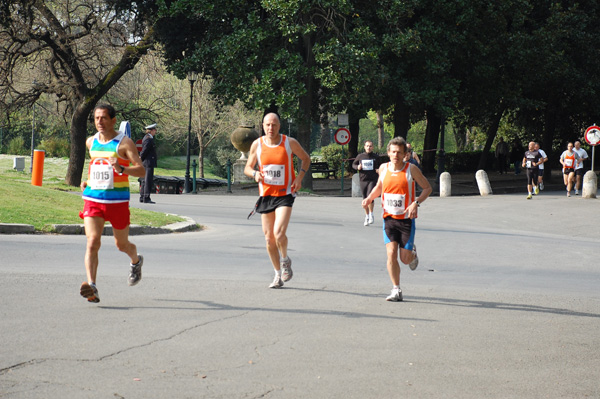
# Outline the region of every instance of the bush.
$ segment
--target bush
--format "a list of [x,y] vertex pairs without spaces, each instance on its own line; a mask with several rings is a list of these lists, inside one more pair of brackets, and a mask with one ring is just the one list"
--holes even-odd
[[[216,148],[214,151],[206,152],[205,155],[205,162],[207,162],[211,165],[213,169],[213,173],[218,176],[223,178],[227,178],[227,161],[230,160],[232,165],[240,158],[240,152],[231,146],[228,147],[224,146]],[[231,172],[233,176],[233,169]]]
[[[453,153],[445,153],[445,170],[451,172],[469,172],[478,170],[478,166],[482,151],[463,151],[465,152]],[[490,152],[487,158],[485,169],[488,170],[493,170],[495,159],[494,153]],[[436,159],[437,161],[437,154]]]
[[39,149],[45,150],[45,157],[69,157],[70,152],[70,148],[69,141],[64,138],[56,138],[52,137],[47,139],[43,139],[40,144]]
[[26,155],[30,152],[25,147],[25,143],[23,137],[16,137],[11,140],[10,141],[8,145],[7,152],[8,154],[21,155]]
[[[336,176],[340,178],[340,174],[339,170],[341,165],[342,157],[342,146],[335,144],[330,144],[321,148],[321,157],[320,161],[328,163],[329,167],[336,170]],[[347,151],[345,155],[347,158]]]

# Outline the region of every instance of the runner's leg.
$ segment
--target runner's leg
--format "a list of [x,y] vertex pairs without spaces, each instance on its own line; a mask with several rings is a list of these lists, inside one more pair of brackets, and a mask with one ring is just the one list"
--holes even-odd
[[129,241],[129,225],[123,229],[118,230],[118,229],[113,228],[113,234],[117,248],[122,252],[126,253],[130,257],[132,265],[138,263],[139,258],[136,245]]
[[388,271],[391,281],[394,286],[400,286],[400,266],[398,260],[398,248],[399,246],[397,242],[393,241],[386,244],[387,258],[387,267]]
[[274,234],[275,238],[277,247],[282,258],[287,258],[288,240],[287,235],[286,235],[292,211],[292,207],[280,207],[275,210]]
[[276,239],[274,233],[274,228],[276,217],[275,211],[268,213],[261,214],[261,218],[263,230],[265,236],[267,252],[275,270],[278,271],[280,270],[280,258],[279,251],[277,247]]
[[91,284],[96,282],[96,278],[98,265],[98,253],[101,246],[101,238],[104,226],[105,220],[99,217],[85,217],[84,220],[85,232],[87,240],[85,259],[84,261],[86,270],[88,283]]

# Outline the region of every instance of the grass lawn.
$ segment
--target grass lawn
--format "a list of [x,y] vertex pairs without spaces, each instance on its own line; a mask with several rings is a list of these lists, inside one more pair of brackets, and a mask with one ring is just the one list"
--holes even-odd
[[[46,158],[44,164],[44,173],[42,187],[31,186],[30,157],[25,155],[25,170],[21,173],[13,169],[13,155],[0,155],[0,223],[19,223],[32,225],[39,231],[48,232],[52,230],[52,224],[80,224],[84,221],[78,216],[83,206],[79,188],[69,186],[64,183],[68,162],[67,158]],[[131,208],[131,223],[146,226],[158,227],[184,220],[179,217],[151,211]],[[177,166],[173,169],[162,168],[156,170],[156,174],[162,175],[179,176],[185,176],[185,157],[173,157],[177,160],[169,161],[166,166]],[[130,187],[132,192],[139,192],[139,186],[137,178],[130,178]],[[178,168],[180,162],[177,158],[183,158],[183,169]],[[87,171],[87,162],[83,170]]]

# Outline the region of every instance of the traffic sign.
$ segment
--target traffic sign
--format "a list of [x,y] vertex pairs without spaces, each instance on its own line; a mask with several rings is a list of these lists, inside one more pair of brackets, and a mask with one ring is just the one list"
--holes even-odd
[[585,135],[585,139],[587,143],[593,146],[596,146],[600,141],[600,127],[596,126],[597,125],[592,125],[586,129]]
[[351,139],[351,135],[349,130],[346,128],[338,128],[334,136],[335,141],[340,145],[344,145],[349,143]]
[[136,147],[138,151],[138,152],[142,152],[141,151],[143,147],[143,141],[144,140],[140,139],[136,141]]

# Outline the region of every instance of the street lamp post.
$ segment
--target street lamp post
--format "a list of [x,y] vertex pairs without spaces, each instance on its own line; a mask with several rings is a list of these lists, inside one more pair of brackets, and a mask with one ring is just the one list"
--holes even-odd
[[188,129],[187,148],[187,159],[186,163],[185,184],[185,193],[191,193],[190,176],[190,152],[191,132],[192,114],[193,92],[193,87],[195,82],[198,78],[198,74],[194,70],[187,73],[187,78],[190,83],[190,98],[189,121]]
[[[35,101],[32,105],[32,124],[31,145],[31,157],[30,174],[32,173],[33,167],[33,160],[35,144],[35,131],[36,127],[35,120]],[[35,78],[32,83],[33,88],[35,91],[35,89],[38,84]]]
[[35,122],[35,103],[33,103],[32,108],[32,124],[31,145],[31,157],[30,174],[32,173],[33,165],[33,160],[35,144],[35,131],[36,127]]

